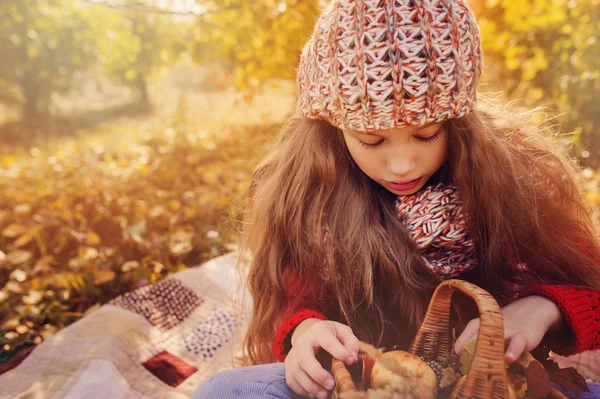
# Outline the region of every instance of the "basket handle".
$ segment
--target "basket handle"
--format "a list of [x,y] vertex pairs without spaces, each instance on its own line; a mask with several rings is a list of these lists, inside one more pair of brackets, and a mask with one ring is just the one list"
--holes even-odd
[[338,394],[349,391],[353,392],[356,391],[356,386],[353,381],[350,373],[343,362],[334,358],[332,361],[332,370],[334,377],[335,383],[335,387],[334,391]]
[[457,397],[462,398],[508,398],[508,392],[504,356],[504,329],[502,312],[497,302],[488,292],[473,284],[463,280],[451,279],[443,282],[437,287],[431,299],[425,319],[410,347],[410,352],[415,355],[430,359],[436,358],[439,353],[451,354],[450,309],[453,291],[458,290],[474,300],[478,308],[480,321],[480,325],[473,360],[466,380],[459,391]]

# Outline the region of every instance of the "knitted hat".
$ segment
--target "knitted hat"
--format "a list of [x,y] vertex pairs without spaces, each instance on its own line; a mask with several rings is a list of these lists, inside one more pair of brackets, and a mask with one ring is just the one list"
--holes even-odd
[[312,35],[302,52],[297,79],[300,109],[303,116],[314,119],[323,119],[339,128],[360,131],[368,131],[408,126],[419,126],[465,115],[476,107],[476,87],[483,68],[483,58],[478,27],[472,12],[463,0],[333,0],[320,16]]

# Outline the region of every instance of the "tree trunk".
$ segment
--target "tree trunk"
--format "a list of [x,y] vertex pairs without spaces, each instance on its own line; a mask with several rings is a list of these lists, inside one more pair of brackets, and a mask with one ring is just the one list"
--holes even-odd
[[138,72],[135,85],[140,95],[140,102],[145,105],[147,105],[150,103],[149,98],[147,81],[144,75],[144,74]]

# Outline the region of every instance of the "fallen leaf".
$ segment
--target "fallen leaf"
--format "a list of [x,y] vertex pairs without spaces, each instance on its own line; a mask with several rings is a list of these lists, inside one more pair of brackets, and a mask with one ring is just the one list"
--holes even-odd
[[170,246],[170,252],[175,255],[182,255],[187,253],[191,251],[193,248],[192,244],[189,242],[175,242],[177,243],[172,243]]
[[16,332],[22,335],[25,334],[29,331],[29,327],[28,327],[25,325],[18,325],[15,330],[16,330]]
[[11,252],[6,256],[6,260],[14,265],[18,265],[24,263],[28,261],[32,258],[32,254],[30,251],[22,250],[16,250]]
[[537,361],[532,361],[526,369],[525,373],[527,384],[527,396],[536,399],[543,398],[550,394],[552,388],[550,376],[541,364]]
[[21,235],[26,229],[25,226],[18,224],[10,224],[10,225],[3,229],[1,234],[5,237],[10,238],[14,238]]
[[135,269],[139,267],[139,262],[137,261],[127,261],[129,262],[125,262],[122,266],[121,269],[123,272],[127,272],[131,270]]
[[16,248],[20,248],[27,245],[28,244],[33,240],[34,236],[34,235],[28,233],[21,236],[13,243],[13,247]]
[[115,279],[116,275],[112,270],[97,270],[93,272],[94,276],[94,284],[97,285],[101,285],[112,281]]
[[23,291],[23,289],[20,284],[14,281],[10,281],[6,283],[5,288],[6,289],[11,292],[17,294],[21,294]]
[[86,246],[87,245],[97,245],[101,243],[101,240],[99,235],[93,232],[88,232],[85,237]]
[[15,214],[22,216],[26,216],[30,214],[31,212],[31,205],[27,204],[20,204],[14,207]]
[[28,305],[36,305],[42,301],[43,297],[43,296],[41,292],[33,290],[32,290],[30,291],[29,291],[28,295],[24,296],[22,299],[23,302]]
[[4,321],[0,327],[0,329],[7,330],[15,329],[16,327],[20,325],[20,317],[16,316],[8,319],[9,320]]
[[577,371],[577,370],[571,367],[560,369],[554,362],[549,366],[548,371],[552,382],[562,386],[568,393],[573,392],[578,399],[581,393],[590,392],[585,379]]
[[463,349],[460,356],[460,360],[461,370],[463,374],[467,374],[469,370],[474,357],[475,347],[476,347],[477,339],[467,344]]
[[16,269],[10,274],[10,278],[19,282],[24,282],[27,278],[27,273],[24,271],[20,269]]
[[97,258],[99,254],[98,250],[92,247],[86,247],[81,254],[81,258],[87,261],[93,260]]
[[136,235],[141,236],[147,232],[147,223],[145,219],[142,219],[141,221],[135,224],[130,226],[127,228],[127,232],[131,235]]

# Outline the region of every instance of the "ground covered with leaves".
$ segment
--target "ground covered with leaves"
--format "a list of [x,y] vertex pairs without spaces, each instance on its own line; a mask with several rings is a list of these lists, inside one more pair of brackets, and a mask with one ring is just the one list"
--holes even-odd
[[236,236],[229,209],[231,202],[242,190],[256,164],[272,140],[278,126],[233,128],[215,135],[200,131],[189,132],[176,118],[162,122],[124,119],[87,132],[84,137],[75,137],[0,156],[0,300],[0,363],[10,358],[21,348],[40,343],[45,338],[116,296],[144,285],[153,283],[176,271],[195,265],[236,248]]

